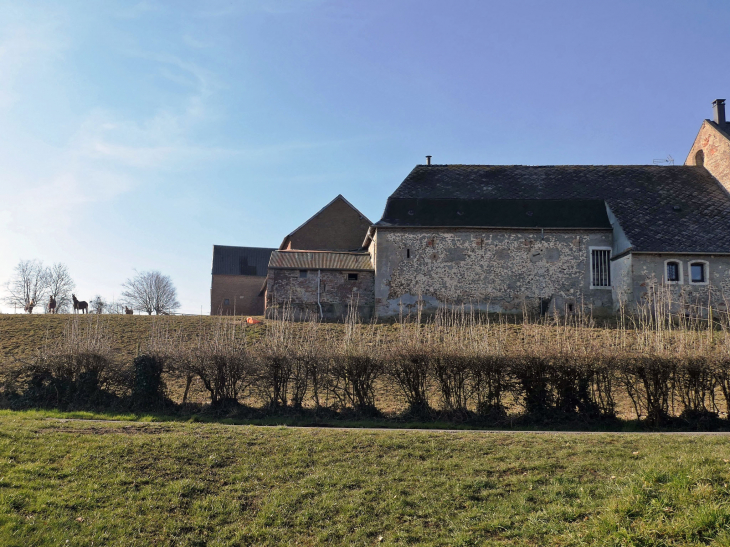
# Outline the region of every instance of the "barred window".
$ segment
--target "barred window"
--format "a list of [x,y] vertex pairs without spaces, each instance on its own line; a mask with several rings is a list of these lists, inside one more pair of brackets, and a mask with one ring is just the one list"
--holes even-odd
[[676,282],[680,281],[680,267],[678,262],[667,262],[666,267],[666,280],[669,282]]
[[591,287],[611,287],[610,270],[610,249],[591,249]]

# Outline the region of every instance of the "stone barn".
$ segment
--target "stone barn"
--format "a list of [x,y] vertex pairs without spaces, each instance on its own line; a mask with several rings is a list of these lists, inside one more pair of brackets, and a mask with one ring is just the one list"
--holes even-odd
[[378,317],[393,316],[420,303],[428,313],[443,305],[468,305],[484,311],[508,313],[587,310],[597,314],[613,314],[622,303],[634,307],[646,301],[658,286],[668,290],[676,306],[702,305],[725,311],[730,293],[730,131],[725,116],[724,100],[714,101],[714,119],[704,121],[684,166],[627,165],[581,166],[430,165],[417,165],[388,199],[381,220],[371,227],[364,242],[374,267],[374,305]]
[[266,278],[270,256],[275,249],[252,247],[241,247],[214,245],[213,250],[211,296],[211,315],[264,315],[265,298],[260,294],[262,286]]
[[350,311],[357,312],[361,320],[368,320],[372,317],[374,309],[374,273],[369,253],[365,252],[309,251],[302,250],[274,251],[269,262],[266,295],[266,315],[270,318],[281,317],[286,313],[291,313],[291,317],[298,320],[313,318],[324,320],[345,320]]

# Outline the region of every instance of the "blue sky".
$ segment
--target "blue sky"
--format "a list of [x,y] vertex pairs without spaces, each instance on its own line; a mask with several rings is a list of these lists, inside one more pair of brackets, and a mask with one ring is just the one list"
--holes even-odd
[[0,280],[4,284],[21,258],[67,263],[82,299],[119,297],[121,283],[137,270],[157,269],[173,277],[185,313],[208,313],[212,244],[277,247],[285,235],[340,193],[376,222],[388,196],[427,153],[438,163],[525,164],[646,164],[670,154],[681,164],[714,98],[730,98],[730,71],[728,67],[730,3],[725,0],[599,1],[272,0],[184,2],[21,2],[0,0]]

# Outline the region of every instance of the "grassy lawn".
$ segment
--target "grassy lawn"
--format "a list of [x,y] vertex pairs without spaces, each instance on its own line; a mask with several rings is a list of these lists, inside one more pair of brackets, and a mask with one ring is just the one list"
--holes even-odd
[[407,432],[270,428],[193,423],[59,421],[39,412],[0,413],[0,545],[322,545],[730,545],[730,446],[728,437],[651,435]]

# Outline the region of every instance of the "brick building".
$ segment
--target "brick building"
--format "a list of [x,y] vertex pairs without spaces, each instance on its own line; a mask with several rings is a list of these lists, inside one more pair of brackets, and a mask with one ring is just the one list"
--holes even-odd
[[263,315],[265,302],[261,290],[267,275],[268,265],[271,254],[275,249],[251,247],[241,247],[214,245],[213,250],[211,294],[211,315]]
[[363,236],[371,225],[371,221],[366,217],[341,195],[339,195],[295,230],[285,237],[278,250],[300,249],[309,250],[338,250],[342,251],[357,250],[361,247]]
[[280,317],[285,308],[289,309],[297,319],[313,316],[328,320],[344,319],[351,306],[355,306],[362,316],[373,316],[373,270],[369,255],[361,249],[363,239],[372,222],[341,195],[339,195],[295,230],[285,237],[279,249],[271,255],[265,292],[267,317]]

